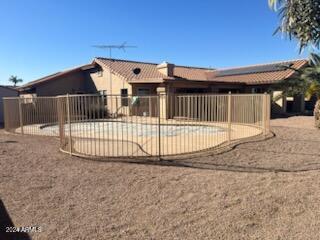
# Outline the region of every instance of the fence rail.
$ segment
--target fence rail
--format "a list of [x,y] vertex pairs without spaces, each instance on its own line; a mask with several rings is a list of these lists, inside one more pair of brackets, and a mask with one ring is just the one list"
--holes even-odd
[[269,133],[270,110],[270,96],[266,94],[226,94],[222,95],[212,94],[173,94],[167,95],[161,94],[152,96],[88,95],[67,95],[55,97],[9,98],[4,98],[5,130],[22,134],[58,136],[60,140],[60,149],[70,154],[94,157],[157,157],[162,158],[168,156],[197,152],[223,145],[227,145],[234,141],[260,135],[265,135]]

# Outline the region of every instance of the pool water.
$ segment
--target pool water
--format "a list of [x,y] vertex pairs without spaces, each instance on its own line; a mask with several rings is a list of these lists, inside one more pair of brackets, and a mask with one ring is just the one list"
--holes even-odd
[[[79,135],[83,133],[91,135],[104,135],[109,137],[111,136],[124,135],[139,136],[143,137],[152,136],[159,136],[159,126],[155,124],[130,123],[128,122],[113,122],[92,122],[72,123],[71,126],[72,133]],[[174,136],[189,134],[216,134],[224,131],[224,129],[217,127],[210,126],[192,125],[160,125],[160,135],[169,137]],[[58,135],[59,131],[59,126],[55,125],[42,128],[41,131],[56,132]],[[65,132],[69,131],[69,125],[65,124]]]

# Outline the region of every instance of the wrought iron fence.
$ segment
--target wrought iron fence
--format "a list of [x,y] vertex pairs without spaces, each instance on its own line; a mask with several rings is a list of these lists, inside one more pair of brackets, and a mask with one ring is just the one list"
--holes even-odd
[[[40,135],[57,136],[58,133],[49,128],[45,127],[58,124],[57,103],[56,97],[30,97],[24,98],[20,97],[9,97],[7,98],[3,98],[4,110],[4,125],[6,130],[10,132],[21,133],[21,134]],[[45,129],[42,131],[40,130]]]
[[5,128],[8,131],[24,134],[56,136],[60,138],[60,149],[68,154],[103,158],[108,157],[163,157],[197,152],[223,145],[227,145],[234,141],[260,135],[265,135],[269,133],[270,108],[270,96],[266,94],[227,94],[223,95],[211,94],[175,94],[165,95],[160,94],[152,96],[88,95],[67,95],[55,97],[13,98],[4,98]]

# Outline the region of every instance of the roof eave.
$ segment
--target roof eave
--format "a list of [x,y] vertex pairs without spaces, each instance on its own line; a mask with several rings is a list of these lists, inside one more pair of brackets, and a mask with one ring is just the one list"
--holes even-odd
[[142,78],[140,79],[132,79],[128,80],[128,83],[132,84],[133,83],[151,83],[149,84],[158,83],[164,83],[165,81],[165,79],[161,78]]
[[81,70],[86,70],[91,69],[95,67],[95,65],[91,63],[92,64],[88,64],[73,68],[72,69],[63,71],[64,72],[59,72],[55,74],[49,75],[49,77],[44,77],[33,81],[25,84],[19,87],[19,91],[23,91],[33,87],[36,86],[40,85],[47,82],[47,81],[54,80],[59,77],[75,72]]
[[0,84],[0,88],[4,88],[12,91],[20,91],[18,89],[19,87],[18,86],[14,87],[7,86],[1,85]]

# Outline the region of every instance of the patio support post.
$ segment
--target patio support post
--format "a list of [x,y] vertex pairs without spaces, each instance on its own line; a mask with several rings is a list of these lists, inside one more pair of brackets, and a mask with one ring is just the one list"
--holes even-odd
[[68,140],[69,144],[69,154],[72,155],[72,140],[71,131],[72,133],[71,128],[71,123],[70,108],[70,98],[68,93],[66,96],[66,101],[67,115],[67,119],[69,130],[69,142]]
[[230,144],[231,140],[231,105],[232,101],[231,103],[232,97],[231,92],[229,92],[228,97],[228,114],[227,116],[228,120],[227,118],[228,122],[228,144]]
[[168,108],[167,103],[168,103],[167,99],[167,95],[166,88],[164,87],[158,87],[157,90],[158,95],[160,96],[159,99],[161,103],[159,104],[161,105],[160,112],[160,117],[163,119],[168,119]]
[[23,123],[22,107],[21,101],[21,97],[19,97],[19,115],[20,127],[22,136],[24,134]]

